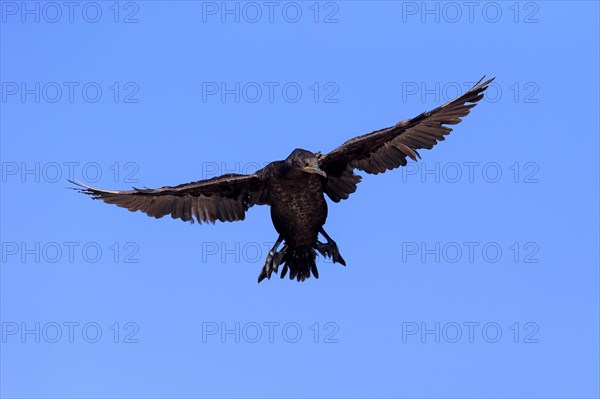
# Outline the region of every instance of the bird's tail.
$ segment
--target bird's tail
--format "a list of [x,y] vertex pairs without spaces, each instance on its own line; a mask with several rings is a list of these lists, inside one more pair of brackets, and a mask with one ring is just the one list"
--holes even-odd
[[312,275],[317,279],[319,276],[315,261],[316,259],[316,253],[314,249],[310,248],[288,248],[283,258],[284,265],[281,274],[281,278],[284,278],[289,268],[289,277],[291,280],[296,279],[299,281],[304,281]]

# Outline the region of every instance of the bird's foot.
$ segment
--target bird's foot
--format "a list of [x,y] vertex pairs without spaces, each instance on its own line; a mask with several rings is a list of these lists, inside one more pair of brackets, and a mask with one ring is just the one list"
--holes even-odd
[[333,262],[343,264],[341,265],[346,266],[345,260],[343,258],[340,253],[336,243],[334,241],[330,241],[325,244],[317,241],[315,248],[320,252],[322,256],[332,258]]
[[284,246],[281,251],[276,252],[274,249],[270,250],[260,274],[259,275],[258,280],[259,284],[264,278],[270,279],[274,271],[277,274],[279,266],[283,260],[287,247],[288,246]]

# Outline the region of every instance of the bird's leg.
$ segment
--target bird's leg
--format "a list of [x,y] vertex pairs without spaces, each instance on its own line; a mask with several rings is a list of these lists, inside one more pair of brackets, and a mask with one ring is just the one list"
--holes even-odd
[[288,249],[287,248],[287,244],[280,252],[277,252],[277,249],[282,242],[283,238],[280,234],[277,240],[274,245],[269,252],[264,265],[258,278],[259,284],[265,277],[270,279],[273,271],[277,273],[278,267],[285,254],[284,250]]
[[[283,261],[288,249],[288,245],[286,244],[280,251],[276,253],[273,262],[273,268],[275,273],[279,272],[278,271],[278,267],[282,262]],[[283,269],[281,274],[281,278],[284,278],[286,273],[287,273],[287,265],[284,265],[284,269]]]
[[324,244],[317,241],[316,249],[324,256],[328,256],[332,257],[332,258],[335,263],[339,263],[346,266],[345,261],[339,252],[337,245],[333,239],[328,235],[322,227],[319,230],[319,231],[327,241],[327,244]]
[[324,257],[332,257],[331,248],[328,244],[325,244],[317,240],[315,245],[314,248],[317,249],[320,254]]

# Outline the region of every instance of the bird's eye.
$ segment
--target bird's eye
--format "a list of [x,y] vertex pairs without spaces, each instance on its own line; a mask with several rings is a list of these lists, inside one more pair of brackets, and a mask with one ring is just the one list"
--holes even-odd
[[304,164],[305,167],[308,167],[309,165],[308,161],[307,163],[306,161]]

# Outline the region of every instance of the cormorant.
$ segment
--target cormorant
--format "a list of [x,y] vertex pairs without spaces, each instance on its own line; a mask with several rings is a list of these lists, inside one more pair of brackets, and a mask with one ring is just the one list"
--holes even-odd
[[[271,218],[279,237],[269,253],[258,278],[259,282],[277,272],[279,265],[284,263],[280,278],[284,278],[289,268],[290,279],[304,280],[312,275],[318,279],[318,271],[315,264],[316,250],[345,266],[345,262],[338,249],[337,245],[323,229],[328,211],[325,194],[335,203],[348,198],[362,178],[354,173],[355,168],[370,174],[378,174],[407,164],[406,156],[416,161],[419,156],[417,149],[430,149],[453,130],[445,125],[458,124],[483,97],[483,93],[493,78],[482,83],[483,77],[478,83],[458,98],[430,111],[383,129],[351,139],[327,154],[315,153],[302,149],[296,149],[284,160],[272,162],[255,173],[247,175],[227,174],[206,180],[155,189],[135,189],[127,191],[113,191],[96,189],[80,183],[72,182],[80,187],[76,189],[97,199],[134,211],[139,210],[157,219],[169,214],[173,217],[192,222],[236,221],[245,219],[245,213],[252,205],[270,205]],[[317,239],[320,232],[327,242],[323,243]],[[278,251],[283,241],[284,247]]]

